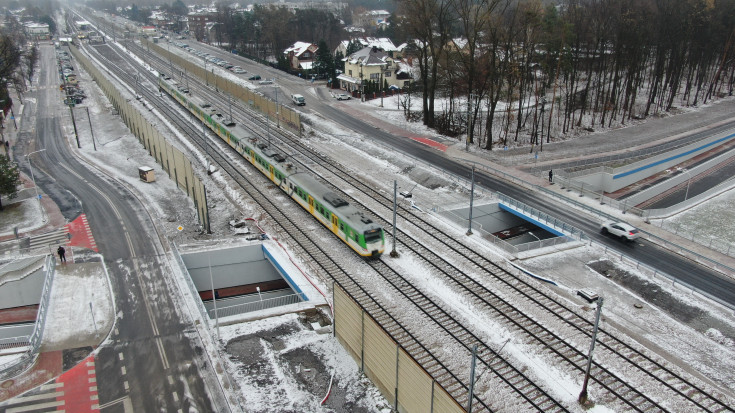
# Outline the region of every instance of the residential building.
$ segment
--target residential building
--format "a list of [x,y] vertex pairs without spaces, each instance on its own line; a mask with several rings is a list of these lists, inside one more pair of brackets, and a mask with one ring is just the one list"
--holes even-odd
[[297,42],[283,52],[289,62],[291,70],[309,70],[312,68],[318,47],[316,44],[303,42]]
[[371,81],[380,84],[381,79],[385,79],[388,83],[392,83],[395,66],[394,60],[386,53],[374,47],[366,47],[345,58],[345,71],[337,77],[340,88],[349,92],[360,91],[364,81]]
[[31,38],[37,40],[48,40],[50,37],[49,25],[45,23],[40,23],[30,22],[24,24],[24,29],[27,35]]
[[387,20],[390,15],[389,11],[383,10],[372,10],[353,15],[353,25],[360,27],[378,27],[383,25]]
[[374,47],[385,52],[394,59],[398,59],[403,56],[403,52],[407,45],[405,43],[397,47],[394,44],[391,39],[387,38],[365,37],[356,37],[349,40],[343,40],[337,47],[334,52],[335,56],[337,52],[341,52],[343,56],[347,56],[347,49],[350,42],[356,42],[362,46],[362,48],[368,47],[372,48]]

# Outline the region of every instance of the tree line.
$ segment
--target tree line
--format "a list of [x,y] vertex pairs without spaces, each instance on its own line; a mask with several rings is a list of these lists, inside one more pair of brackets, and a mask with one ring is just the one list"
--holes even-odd
[[[20,96],[25,92],[26,81],[30,82],[34,74],[34,70],[38,57],[38,49],[35,44],[28,45],[28,40],[25,36],[21,20],[6,10],[4,17],[4,26],[0,33],[0,107],[6,114],[10,109],[13,101],[9,93],[9,87],[13,87]],[[12,199],[17,196],[18,185],[20,184],[20,172],[16,163],[12,162],[9,155],[0,155],[0,195]],[[38,22],[49,16],[36,7],[31,7],[27,7],[20,19]],[[0,144],[5,145],[4,136],[0,140]],[[55,25],[50,25],[50,30],[55,30]],[[0,212],[4,209],[0,200]]]
[[[584,129],[607,128],[670,110],[678,106],[698,106],[717,98],[732,95],[735,72],[733,62],[735,27],[735,0],[567,0],[551,4],[536,0],[398,0],[398,12],[392,22],[399,36],[409,40],[419,67],[423,123],[453,135],[468,133],[468,141],[490,151],[497,145],[542,145],[552,139]],[[444,111],[436,111],[437,97],[448,98]]]

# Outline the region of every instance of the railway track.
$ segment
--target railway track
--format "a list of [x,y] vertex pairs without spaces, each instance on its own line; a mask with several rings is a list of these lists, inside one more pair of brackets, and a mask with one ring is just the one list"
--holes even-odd
[[[459,402],[469,391],[462,380],[443,364],[441,360],[428,349],[375,298],[375,294],[365,290],[356,279],[349,274],[323,247],[313,241],[313,237],[304,230],[299,217],[294,218],[283,212],[279,204],[272,201],[273,194],[261,189],[270,186],[264,178],[254,182],[251,175],[243,172],[242,162],[236,163],[216,151],[210,154],[220,167],[239,184],[242,190],[272,218],[273,225],[280,227],[280,232],[287,233],[309,258],[319,266],[323,272],[331,275],[335,282],[348,292],[392,337],[416,361],[430,366],[437,382]],[[163,106],[157,108],[163,112],[204,151],[207,144],[199,129],[194,127],[175,110],[167,108],[167,103],[158,102]],[[122,68],[122,61],[113,61],[110,67],[115,75],[132,85],[136,79]],[[492,411],[482,400],[475,399],[473,405],[476,411]],[[156,95],[146,90],[142,94],[150,101],[156,101]],[[115,55],[108,57],[115,60]]]
[[[435,255],[426,263],[443,262],[435,267],[451,285],[463,290],[473,301],[484,306],[494,317],[503,317],[519,331],[524,331],[528,340],[535,341],[537,345],[552,353],[577,370],[582,370],[584,355],[580,350],[529,317],[513,305],[455,267]],[[465,245],[454,240],[444,245],[464,261],[471,263],[473,270],[487,273],[496,282],[503,284],[533,306],[544,310],[566,324],[571,330],[589,337],[591,329],[591,323],[534,286],[481,256]],[[669,368],[603,330],[599,338],[601,347],[638,369],[647,373],[649,377],[670,389],[676,397],[682,397],[698,409],[709,411],[732,411],[726,404],[689,382]],[[628,408],[636,410],[668,410],[617,377],[599,364],[594,364],[592,372],[593,380],[625,403]],[[340,164],[333,163],[330,172],[371,197],[382,201],[383,207],[390,209],[393,203],[385,194],[343,173],[344,168]],[[438,304],[427,304],[425,295],[399,277],[393,282],[409,301],[423,295],[419,302],[430,307],[429,317],[438,320],[437,324],[443,325],[450,316],[436,311]],[[415,226],[417,231],[434,236],[438,242],[453,238],[445,232],[408,210],[401,208],[400,213],[405,222]],[[476,337],[464,332],[458,323],[447,330],[454,331],[466,348],[477,343]],[[419,257],[428,251],[420,243],[410,239],[406,233],[401,233],[403,242]],[[313,162],[322,164],[334,162],[321,154],[313,154]],[[393,269],[381,268],[383,272],[398,274]],[[300,142],[293,141],[289,143],[299,149]],[[301,147],[301,152],[310,153],[310,148]],[[489,348],[479,354],[493,354]],[[384,222],[386,228],[390,227],[390,223]],[[508,275],[514,278],[508,281]],[[493,356],[493,363],[498,358]]]
[[[613,372],[599,363],[593,363],[592,379],[625,404],[626,408],[644,411],[659,409],[663,411],[669,409],[637,390],[647,378],[668,389],[672,396],[683,400],[685,409],[691,407],[705,411],[732,411],[726,403],[685,378],[678,372],[602,328],[598,337],[600,351],[606,351],[611,358],[624,361],[627,365],[624,369],[633,368],[645,378],[637,384],[630,384],[621,379]],[[456,267],[451,265],[401,230],[401,241],[419,257],[426,257],[425,262],[435,267],[440,274],[456,288],[463,291],[475,302],[482,305],[495,319],[504,318],[516,329],[523,331],[527,338],[566,363],[579,373],[584,372],[585,352],[588,342],[578,340],[574,345],[526,315],[518,308]],[[471,269],[489,277],[508,288],[514,298],[519,295],[535,309],[548,313],[568,328],[567,337],[582,335],[591,340],[592,323],[540,289],[489,260],[443,230],[407,208],[399,208],[399,214],[407,224],[414,226],[423,236],[429,236],[460,258],[465,263],[470,263]],[[298,139],[282,134],[288,145],[303,156],[310,157],[310,164],[328,165],[329,172],[381,204],[387,210],[392,209],[392,200],[386,194],[352,177],[342,165],[302,144]],[[382,215],[355,198],[345,194],[355,202],[372,211],[377,217]],[[392,225],[386,220],[382,220],[383,227],[388,228]],[[669,400],[670,409],[677,410],[677,405]],[[411,285],[405,279],[402,285]],[[326,177],[325,182],[333,182]]]

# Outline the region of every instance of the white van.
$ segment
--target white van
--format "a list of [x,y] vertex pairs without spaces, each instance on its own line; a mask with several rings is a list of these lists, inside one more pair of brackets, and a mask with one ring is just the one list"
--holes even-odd
[[305,100],[303,96],[299,94],[292,94],[291,96],[293,103],[299,106],[301,106],[305,105]]

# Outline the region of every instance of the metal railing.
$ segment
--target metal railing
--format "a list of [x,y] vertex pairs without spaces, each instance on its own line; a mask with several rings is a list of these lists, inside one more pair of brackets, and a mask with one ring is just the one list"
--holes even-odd
[[53,255],[47,255],[43,269],[45,273],[43,287],[33,332],[28,340],[27,344],[29,347],[20,359],[11,361],[0,366],[0,378],[4,377],[7,373],[14,369],[19,365],[23,365],[33,360],[37,355],[41,345],[48,309],[52,284],[55,271],[55,260]]
[[[615,209],[619,210],[623,213],[631,213],[634,215],[643,217],[646,212],[642,209],[638,208],[628,199],[619,200],[605,196],[602,190],[592,190],[593,186],[589,184],[589,188],[585,188],[585,183],[579,183],[561,176],[554,177],[554,182],[560,185],[560,189],[565,189],[569,192],[574,192],[578,193],[580,197],[585,196],[599,201],[601,205],[606,204]],[[553,193],[552,191],[548,191],[548,193]]]
[[[641,234],[651,241],[668,249],[689,257],[704,265],[730,275],[735,275],[735,269],[712,258],[703,255],[682,246],[674,242],[664,239],[639,227]],[[600,210],[557,193],[546,188],[537,187],[538,190],[567,203],[596,215],[603,220],[617,220],[619,219]],[[643,211],[638,209],[635,213],[641,212],[641,215],[645,215]],[[626,210],[630,213],[631,209]],[[595,193],[598,197],[600,195]]]
[[538,221],[564,234],[568,237],[582,241],[586,238],[583,231],[560,220],[552,216],[515,199],[514,199],[499,192],[497,194],[501,202],[521,213],[524,215],[534,218]]
[[666,208],[650,209],[645,210],[644,218],[649,220],[657,218],[664,218],[697,204],[710,197],[725,191],[735,188],[735,178],[732,178],[715,186],[704,192],[688,198],[681,202]]
[[731,257],[735,257],[735,246],[731,243],[712,235],[704,237],[703,236],[699,236],[692,232],[680,231],[682,224],[680,223],[677,224],[665,221],[664,219],[658,220],[658,225],[653,221],[649,221],[651,225],[656,226],[666,231],[683,238],[687,239],[704,247]]
[[[217,308],[217,317],[225,317],[272,308],[308,301],[303,293],[297,293],[295,294],[277,297],[252,302]],[[214,319],[215,315],[214,308],[208,312],[210,318]]]
[[210,331],[209,317],[205,306],[199,297],[199,293],[191,278],[189,271],[182,259],[176,243],[172,242],[171,244],[172,252],[176,259],[178,265],[183,274],[183,277],[193,297],[200,314],[200,318],[204,321],[207,331]]
[[682,286],[707,298],[723,306],[732,310],[735,310],[735,306],[712,295],[698,288],[680,280],[676,279],[664,272],[660,271],[624,254],[605,245],[598,243],[596,243],[598,247],[603,248],[605,254],[620,260],[621,263],[626,263],[634,267],[642,272],[648,272],[654,279],[657,276],[661,276],[671,282],[673,286]]
[[30,336],[26,335],[27,336],[22,336],[6,338],[0,338],[0,350],[5,350],[13,348],[24,347],[29,345]]
[[546,239],[533,241],[515,245],[516,250],[520,252],[525,252],[537,249],[556,246],[558,245],[567,243],[571,241],[569,237],[555,237]]

